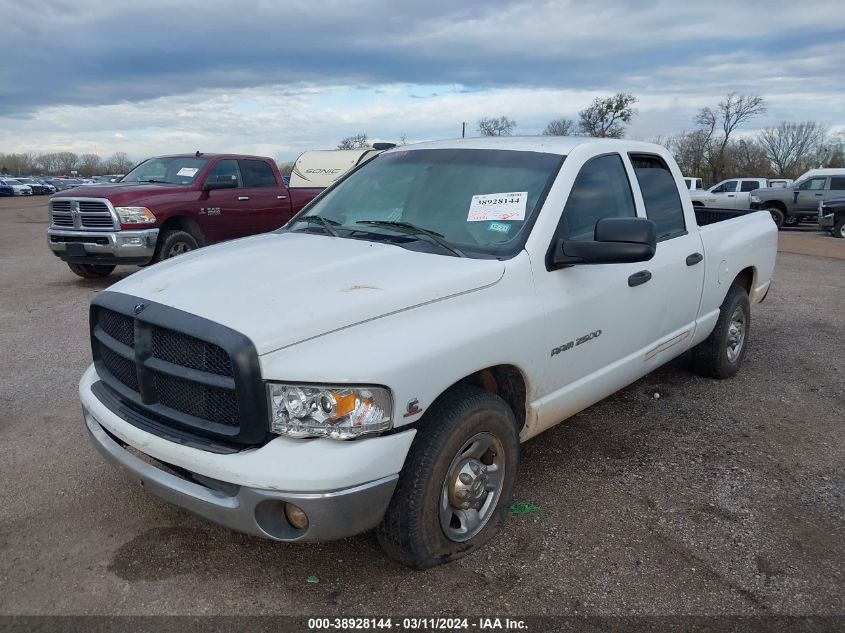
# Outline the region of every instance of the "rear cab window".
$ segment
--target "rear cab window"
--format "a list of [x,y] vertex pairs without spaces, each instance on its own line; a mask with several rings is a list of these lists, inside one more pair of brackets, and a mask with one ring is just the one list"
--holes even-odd
[[671,172],[663,159],[656,155],[640,154],[631,154],[630,157],[643,199],[647,218],[653,221],[657,228],[657,239],[660,241],[684,235],[687,233],[682,202],[679,194],[678,187]]
[[754,181],[744,181],[741,183],[740,192],[750,192],[757,189],[761,188],[761,184],[756,180]]
[[272,188],[279,187],[272,169],[269,164],[262,160],[246,159],[237,160],[243,182],[243,188]]

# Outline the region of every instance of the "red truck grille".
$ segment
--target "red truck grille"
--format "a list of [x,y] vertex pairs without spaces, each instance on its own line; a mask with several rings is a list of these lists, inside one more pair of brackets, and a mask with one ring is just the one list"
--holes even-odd
[[57,228],[74,229],[86,228],[97,229],[114,229],[115,225],[113,217],[107,203],[103,201],[93,200],[80,200],[69,198],[52,200],[50,204],[51,220],[52,226]]

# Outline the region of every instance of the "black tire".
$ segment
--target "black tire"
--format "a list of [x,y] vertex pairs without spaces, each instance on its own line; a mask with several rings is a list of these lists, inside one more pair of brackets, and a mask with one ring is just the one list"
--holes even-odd
[[771,215],[779,230],[783,226],[785,221],[786,217],[783,211],[775,207],[771,207],[766,209]]
[[[751,321],[750,301],[745,289],[734,284],[729,290],[720,308],[720,314],[714,329],[707,339],[692,349],[693,366],[696,373],[708,377],[722,379],[734,376],[738,371],[748,349]],[[733,321],[738,310],[741,310],[744,326],[738,351],[730,344],[736,341],[735,334],[732,329]]]
[[197,249],[198,245],[197,241],[189,232],[178,230],[170,230],[159,236],[157,243],[155,252],[152,263],[157,263]]
[[786,216],[783,222],[783,226],[792,227],[797,226],[802,218],[798,216]]
[[832,235],[837,238],[845,238],[845,218],[840,218],[836,223],[832,231]]
[[116,267],[113,265],[103,265],[85,264],[67,263],[67,264],[71,271],[80,277],[89,279],[104,278],[110,275]]
[[[517,471],[519,455],[519,442],[515,418],[509,406],[498,396],[469,385],[457,385],[446,392],[433,403],[421,422],[402,470],[392,498],[382,522],[377,529],[378,542],[390,557],[410,567],[423,569],[462,557],[478,549],[494,536],[507,518]],[[496,497],[487,497],[497,491],[487,492],[477,502],[482,508],[476,515],[486,517],[460,541],[447,536],[446,529],[457,530],[459,526],[443,528],[441,516],[442,512],[462,512],[453,507],[450,496],[459,486],[457,471],[462,478],[466,473],[458,468],[494,463],[497,458],[501,460],[501,486]],[[481,437],[494,438],[499,444],[490,448],[475,465],[460,459],[467,445]],[[488,490],[486,478],[477,488]],[[447,488],[447,479],[455,485]],[[476,488],[474,479],[470,488]]]

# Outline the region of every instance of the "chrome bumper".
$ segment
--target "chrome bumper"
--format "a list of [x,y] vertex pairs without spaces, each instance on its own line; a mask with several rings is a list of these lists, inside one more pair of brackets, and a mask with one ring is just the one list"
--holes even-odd
[[82,263],[88,260],[92,262],[107,260],[111,263],[146,263],[152,259],[155,250],[159,229],[150,229],[135,231],[84,231],[49,228],[47,232],[48,245],[54,254],[67,261],[75,261]]
[[[398,474],[345,489],[311,493],[292,493],[234,485],[194,475],[190,479],[179,476],[145,461],[130,452],[101,426],[89,411],[83,409],[85,422],[93,442],[102,455],[153,495],[221,525],[237,531],[281,541],[326,541],[347,537],[369,530],[380,523],[396,486]],[[285,516],[285,503],[296,504],[308,517],[308,527],[298,529],[289,524]]]

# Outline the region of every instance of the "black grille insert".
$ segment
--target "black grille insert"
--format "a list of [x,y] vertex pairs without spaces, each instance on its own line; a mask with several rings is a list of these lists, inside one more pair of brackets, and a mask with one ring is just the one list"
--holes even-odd
[[169,307],[119,293],[106,291],[97,295],[91,306],[91,331],[94,360],[102,382],[135,411],[146,412],[159,428],[163,419],[173,428],[202,437],[245,445],[259,444],[267,439],[267,405],[256,350],[247,337],[226,327]]

